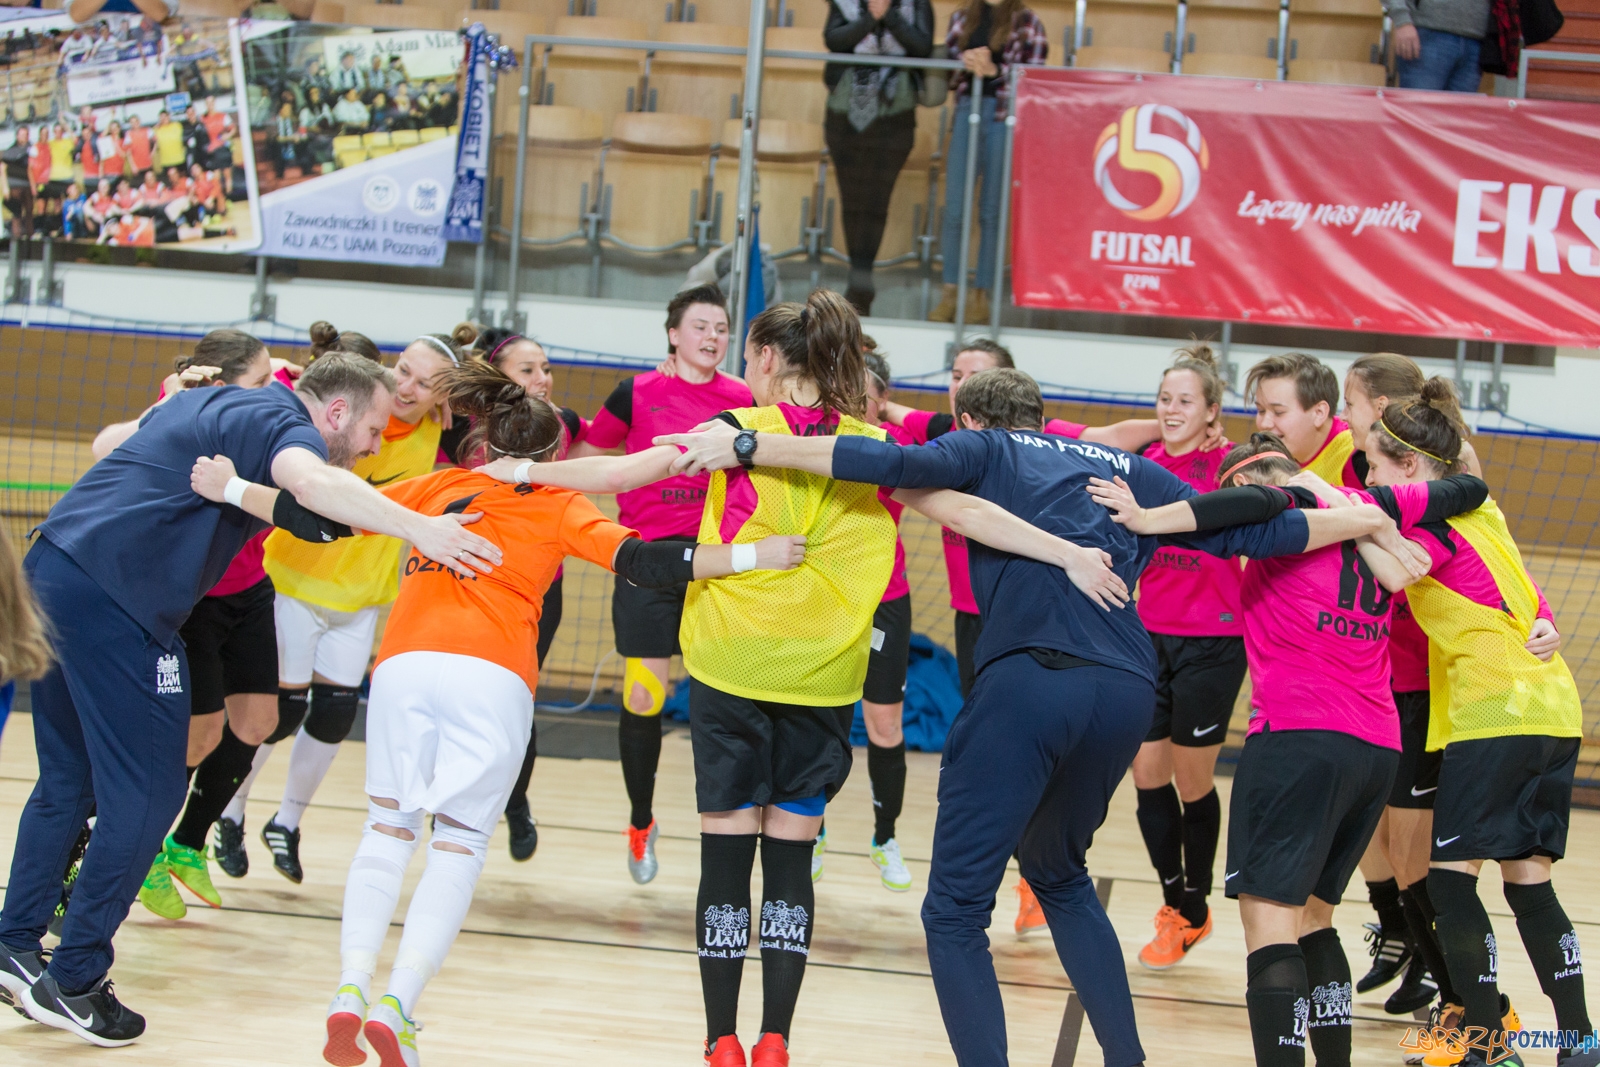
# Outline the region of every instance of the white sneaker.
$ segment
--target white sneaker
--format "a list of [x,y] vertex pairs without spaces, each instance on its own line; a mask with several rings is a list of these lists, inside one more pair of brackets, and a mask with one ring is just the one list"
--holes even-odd
[[634,829],[630,824],[627,830],[629,843],[628,868],[633,881],[637,884],[646,884],[655,878],[659,869],[655,846],[659,831],[657,822],[653,820],[645,830]]
[[879,870],[882,883],[886,889],[896,892],[905,892],[911,889],[913,882],[912,877],[903,860],[897,840],[892,838],[881,845],[874,844],[870,845],[870,857]]
[[417,1048],[416,1035],[421,1025],[405,1017],[398,1000],[386,994],[371,1011],[364,1028],[365,1037],[369,1045],[380,1057],[380,1067],[420,1067],[420,1056]]
[[323,1052],[324,1060],[335,1067],[358,1067],[366,1061],[367,1055],[363,1047],[361,1036],[369,1005],[358,986],[346,983],[339,988],[329,1006],[326,1025],[327,1038]]
[[822,877],[824,868],[824,854],[826,850],[826,831],[824,827],[819,833],[814,845],[811,863],[811,881],[816,882]]

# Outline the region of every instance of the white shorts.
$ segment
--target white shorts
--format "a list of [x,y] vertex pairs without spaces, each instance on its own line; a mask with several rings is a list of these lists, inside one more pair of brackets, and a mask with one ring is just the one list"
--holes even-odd
[[280,682],[290,686],[310,685],[314,672],[337,685],[351,688],[360,687],[371,658],[379,608],[374,606],[351,612],[334,611],[279,593],[274,600]]
[[478,657],[418,650],[387,658],[374,670],[367,708],[367,791],[370,796],[397,800],[401,811],[422,810],[446,816],[467,827],[487,833],[497,824],[519,773],[532,728],[534,699],[525,681],[511,670]]

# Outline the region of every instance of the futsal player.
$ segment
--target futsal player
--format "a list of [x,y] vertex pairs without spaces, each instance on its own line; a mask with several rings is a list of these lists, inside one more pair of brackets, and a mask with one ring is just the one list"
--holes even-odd
[[[52,633],[58,663],[31,691],[39,778],[21,817],[0,922],[0,979],[34,1019],[103,1046],[125,1045],[143,1033],[144,1019],[118,1001],[108,978],[114,937],[181,805],[192,681],[178,632],[194,607],[262,523],[200,499],[188,487],[195,456],[216,451],[230,454],[245,478],[285,488],[309,509],[333,519],[406,539],[429,558],[456,569],[499,563],[499,549],[464,529],[455,516],[424,518],[387,500],[347,470],[379,444],[395,386],[388,370],[362,360],[334,354],[308,367],[292,392],[281,389],[187,389],[148,414],[137,432],[82,477],[53,508],[24,564]],[[59,898],[62,865],[93,803],[99,810],[93,844],[85,858],[59,943],[45,965],[40,940]],[[161,545],[162,566],[149,566],[151,545]]]

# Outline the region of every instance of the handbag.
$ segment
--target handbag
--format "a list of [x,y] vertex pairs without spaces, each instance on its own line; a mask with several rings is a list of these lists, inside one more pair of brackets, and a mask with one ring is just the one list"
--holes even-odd
[[[949,85],[948,72],[940,70],[922,70],[915,72],[922,79],[916,90],[916,98],[918,106],[927,107],[941,107],[948,97]],[[939,44],[934,46],[930,59],[947,59],[949,55],[948,45]]]

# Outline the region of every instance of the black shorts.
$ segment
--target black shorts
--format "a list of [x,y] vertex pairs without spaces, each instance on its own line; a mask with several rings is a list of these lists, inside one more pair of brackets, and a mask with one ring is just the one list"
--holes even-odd
[[1391,807],[1422,810],[1434,809],[1443,751],[1429,752],[1425,749],[1430,715],[1430,692],[1424,690],[1394,693],[1400,724],[1402,752],[1388,803]]
[[903,702],[907,675],[912,621],[911,598],[908,594],[893,600],[881,602],[873,615],[873,647],[870,653],[863,691],[863,700],[875,704],[890,705]]
[[1434,811],[1432,861],[1439,862],[1524,859],[1537,855],[1558,859],[1564,856],[1569,822],[1573,780],[1581,739],[1521,735],[1454,742],[1444,748]]
[[[619,577],[615,583],[612,605],[613,624],[617,653],[624,658],[667,658],[680,653],[679,634],[687,583],[661,588],[640,588]],[[657,539],[651,543],[672,542],[695,544],[694,538],[669,537]]]
[[847,779],[852,763],[850,735],[854,706],[822,707],[758,701],[729,694],[690,677],[689,705],[698,812],[718,812],[806,799],[822,794],[830,801]]
[[1221,744],[1227,735],[1228,726],[1247,668],[1243,637],[1189,637],[1150,633],[1157,661],[1155,716],[1145,742],[1170,739],[1175,746],[1206,747]]
[[275,590],[269,577],[250,587],[230,595],[202,598],[179,631],[188,652],[191,683],[191,714],[201,715],[224,711],[226,696],[242,693],[274,694],[278,692],[278,660],[274,616]]
[[61,199],[65,197],[70,181],[61,181],[51,180],[44,183],[39,195],[45,199]]
[[1291,906],[1303,906],[1311,895],[1336,906],[1381,817],[1400,754],[1340,732],[1316,730],[1267,730],[1247,737],[1235,775],[1229,813],[1225,893],[1229,899],[1248,894]]
[[975,680],[975,647],[981,635],[983,627],[981,616],[958,610],[955,613],[954,630],[959,679],[963,699],[970,694]]

